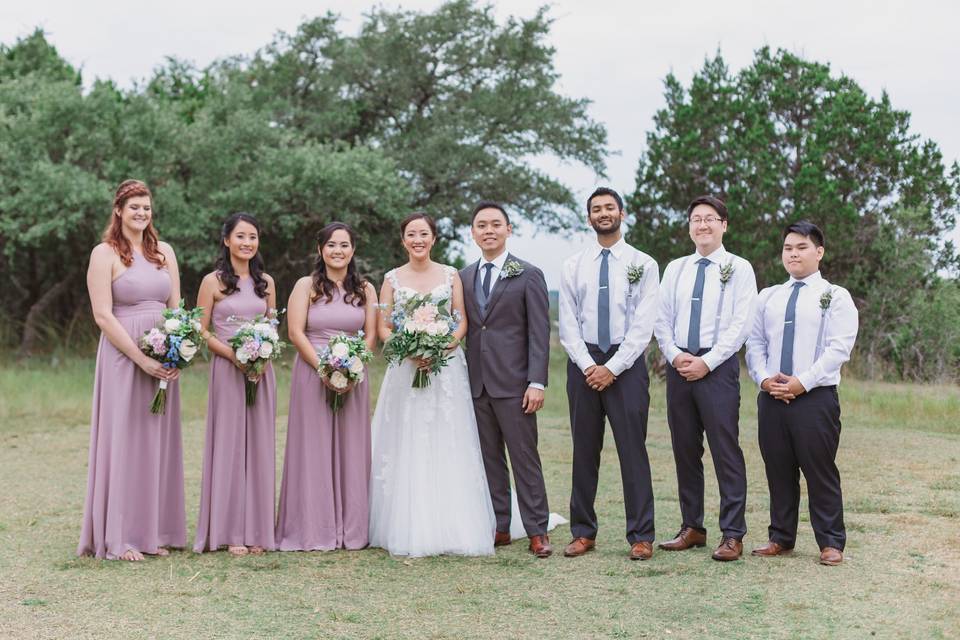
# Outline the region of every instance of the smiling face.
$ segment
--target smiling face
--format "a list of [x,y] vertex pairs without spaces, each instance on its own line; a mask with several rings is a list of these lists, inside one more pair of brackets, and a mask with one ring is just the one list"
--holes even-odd
[[625,213],[619,206],[616,200],[613,196],[604,194],[595,196],[591,199],[589,207],[589,222],[598,235],[611,235],[619,232],[621,224],[625,217]]
[[407,224],[403,230],[402,237],[402,242],[411,260],[424,260],[429,258],[430,251],[435,242],[435,237],[428,223],[423,219],[414,219]]
[[722,219],[715,209],[709,205],[699,204],[691,211],[689,217],[689,233],[696,246],[697,250],[700,255],[706,256],[712,253],[721,246],[723,236],[727,228],[727,221]]
[[784,239],[782,251],[782,259],[784,267],[793,278],[800,280],[818,271],[820,262],[824,254],[824,248],[817,245],[811,238],[792,231]]
[[114,214],[120,217],[123,227],[127,229],[134,234],[140,234],[149,226],[152,219],[152,204],[150,196],[134,196],[127,199],[124,203],[121,209],[115,209]]
[[512,234],[512,225],[508,224],[502,212],[497,208],[483,208],[477,212],[471,227],[471,231],[473,238],[484,254],[495,257],[501,254],[505,247],[507,238]]
[[347,268],[354,254],[354,248],[350,236],[346,230],[342,229],[337,229],[330,236],[324,244],[319,249],[327,269],[339,271]]
[[224,241],[224,245],[228,248],[232,259],[240,261],[248,261],[254,258],[257,253],[259,246],[259,234],[255,226],[242,220],[237,223]]

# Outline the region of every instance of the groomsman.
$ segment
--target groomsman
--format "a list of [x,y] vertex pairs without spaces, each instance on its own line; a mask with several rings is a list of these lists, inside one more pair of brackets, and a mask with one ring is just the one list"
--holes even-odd
[[705,194],[693,200],[687,208],[689,233],[696,250],[693,254],[673,261],[666,267],[661,285],[658,315],[654,330],[661,350],[670,365],[667,369],[667,415],[676,467],[682,526],[674,538],[659,545],[663,550],[676,551],[705,546],[704,507],[703,437],[706,432],[720,490],[720,529],[723,537],[712,558],[721,561],[738,560],[742,554],[742,539],[746,532],[745,512],[747,484],[744,458],[738,441],[740,388],[738,351],[743,345],[751,328],[757,295],[755,275],[749,262],[725,250],[722,240],[728,225],[728,212],[724,201]]
[[572,493],[570,503],[571,532],[574,538],[565,549],[566,557],[580,556],[594,548],[598,525],[594,507],[606,418],[610,421],[620,463],[626,518],[626,537],[631,546],[629,557],[634,560],[650,559],[654,537],[654,503],[649,462],[645,444],[649,403],[649,381],[643,355],[651,337],[656,311],[659,271],[654,259],[624,242],[620,227],[625,215],[619,193],[601,186],[587,200],[588,221],[596,232],[596,242],[567,260],[563,266],[560,293],[560,340],[569,357],[567,369],[567,390],[573,442]]
[[785,283],[767,288],[760,293],[758,311],[747,344],[747,359],[750,375],[762,389],[758,396],[759,443],[765,465],[770,495],[769,543],[751,552],[758,556],[776,556],[792,550],[796,540],[800,494],[799,477],[801,470],[807,482],[810,519],[821,554],[820,564],[835,565],[842,563],[845,538],[840,477],[835,461],[841,428],[838,392],[841,366],[849,359],[858,330],[858,313],[848,290],[825,281],[818,268],[824,253],[824,234],[815,224],[803,221],[789,225],[783,233],[782,262],[790,277]]
[[511,494],[505,448],[510,453],[521,519],[529,539],[529,550],[538,558],[550,557],[552,550],[547,532],[549,513],[545,486],[539,454],[536,412],[543,407],[549,362],[550,327],[548,290],[541,269],[508,253],[505,244],[512,231],[507,212],[496,202],[480,202],[473,210],[471,228],[473,238],[482,251],[482,259],[461,270],[468,327],[466,357],[485,470],[496,518],[495,546],[510,544]]

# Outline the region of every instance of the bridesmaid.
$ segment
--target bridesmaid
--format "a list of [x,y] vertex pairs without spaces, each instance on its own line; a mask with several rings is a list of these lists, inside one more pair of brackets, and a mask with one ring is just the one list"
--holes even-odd
[[288,302],[288,334],[298,353],[292,373],[288,429],[276,538],[281,551],[303,550],[362,549],[368,545],[370,442],[369,392],[367,379],[349,391],[342,408],[335,416],[328,405],[323,384],[316,371],[318,363],[317,349],[338,333],[354,334],[363,329],[370,350],[375,347],[377,299],[374,287],[358,275],[354,259],[355,237],[353,230],[346,224],[333,221],[318,233],[318,255],[313,273],[298,280]]
[[[194,551],[198,553],[226,546],[231,554],[238,556],[274,549],[276,383],[272,367],[268,365],[258,383],[255,404],[245,405],[245,371],[227,342],[235,333],[241,321],[264,315],[276,307],[276,291],[273,279],[263,271],[264,265],[259,252],[260,225],[254,217],[245,213],[234,213],[224,222],[221,232],[221,245],[215,271],[204,276],[198,296],[198,305],[204,308],[201,323],[214,357],[210,369],[206,438],[204,451],[200,507]],[[213,333],[207,332],[212,320]]]
[[[92,250],[87,276],[87,283],[94,319],[102,332],[98,348],[94,384],[87,488],[78,554],[140,562],[145,555],[167,556],[169,547],[183,548],[186,544],[180,406],[177,369],[168,370],[141,352],[137,342],[144,332],[158,324],[162,309],[180,304],[179,274],[173,249],[159,240],[152,222],[152,194],[143,182],[128,179],[119,185],[115,195],[112,214],[101,243]],[[149,409],[160,379],[169,381],[165,415],[152,415]]]

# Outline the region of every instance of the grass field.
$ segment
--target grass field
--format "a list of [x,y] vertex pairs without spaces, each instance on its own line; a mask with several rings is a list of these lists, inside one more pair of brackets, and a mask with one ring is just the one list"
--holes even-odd
[[[797,550],[792,556],[721,564],[709,560],[710,548],[671,554],[658,551],[650,562],[628,561],[617,460],[609,433],[603,461],[598,508],[601,525],[597,551],[582,558],[534,560],[520,543],[497,550],[496,557],[398,560],[379,550],[271,554],[235,559],[224,553],[198,555],[182,552],[136,564],[75,558],[85,484],[93,361],[81,358],[0,368],[0,638],[275,638],[860,638],[871,637],[960,638],[960,390],[954,386],[913,386],[845,380],[841,388],[844,424],[839,459],[845,497],[848,544],[845,564],[836,568],[821,567],[807,517],[803,512]],[[540,424],[541,449],[552,510],[567,513],[571,450],[560,348],[553,351],[552,382]],[[648,442],[653,472],[658,540],[672,536],[679,524],[675,474],[665,417],[663,385],[654,382]],[[185,374],[183,411],[188,533],[192,540],[199,490],[207,373],[202,366]],[[756,435],[754,387],[744,380],[741,430],[749,480],[747,549],[765,541],[768,500]],[[717,542],[717,488],[707,453],[707,523],[711,543]],[[277,444],[284,443],[289,369],[281,369]],[[566,525],[551,535],[558,548],[570,539]]]

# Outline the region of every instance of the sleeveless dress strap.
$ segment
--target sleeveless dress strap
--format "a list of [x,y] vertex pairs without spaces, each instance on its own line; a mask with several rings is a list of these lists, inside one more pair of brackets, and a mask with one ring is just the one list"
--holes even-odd
[[396,275],[396,269],[392,269],[386,273],[386,277],[389,281],[394,290],[398,289],[400,285],[399,284]]

